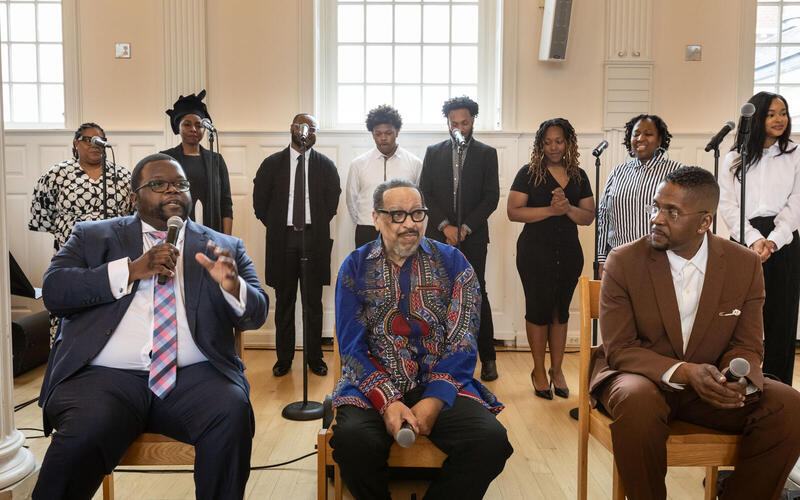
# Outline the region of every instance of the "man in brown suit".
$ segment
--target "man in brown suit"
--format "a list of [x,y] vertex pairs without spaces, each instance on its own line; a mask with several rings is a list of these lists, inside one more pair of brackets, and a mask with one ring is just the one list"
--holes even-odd
[[[678,419],[728,432],[743,434],[735,471],[726,482],[723,499],[777,499],[790,470],[800,454],[800,394],[790,387],[762,376],[763,337],[762,308],[765,296],[761,264],[757,253],[709,233],[719,197],[719,188],[711,173],[696,167],[685,167],[668,174],[658,188],[651,208],[651,235],[612,251],[605,265],[600,300],[600,326],[604,343],[595,353],[590,384],[591,393],[613,418],[611,428],[615,458],[628,499],[665,499],[666,449],[670,421]],[[745,358],[751,367],[748,377],[731,382],[726,381],[725,372],[733,358]]]

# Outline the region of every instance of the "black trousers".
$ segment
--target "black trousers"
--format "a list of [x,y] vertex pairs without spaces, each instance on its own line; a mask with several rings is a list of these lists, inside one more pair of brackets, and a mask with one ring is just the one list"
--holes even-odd
[[[295,309],[298,286],[300,282],[302,295],[301,266],[302,232],[294,231],[291,227],[287,227],[286,247],[283,272],[284,279],[275,289],[276,296],[275,315],[277,357],[279,361],[293,361],[295,350]],[[322,359],[321,341],[322,329],[322,283],[309,272],[306,289],[308,296],[301,296],[306,302],[308,309],[308,323],[303,325],[307,338],[307,355],[309,361]],[[312,252],[311,248],[313,244],[308,234],[306,254],[309,259],[309,269],[311,266]]]
[[472,266],[479,281],[481,292],[480,326],[477,341],[479,357],[481,362],[484,362],[497,359],[494,347],[494,332],[491,308],[488,296],[485,280],[485,272],[487,253],[487,242],[470,240],[468,236],[461,244],[459,248]]
[[[441,499],[454,499],[465,500],[482,498],[491,482],[503,469],[506,461],[513,452],[505,429],[491,412],[479,403],[469,398],[458,396],[451,409],[441,412],[436,421],[429,437],[432,442],[448,455],[439,474],[430,486],[424,498],[428,500]],[[347,405],[338,408],[331,442],[334,460],[339,464],[343,478],[353,496],[358,500],[379,500],[391,498],[388,488],[389,472],[386,464],[393,439],[387,432],[382,416],[376,410]],[[424,389],[417,388],[404,395],[403,402],[411,408],[418,401]]]
[[160,433],[195,446],[195,486],[197,499],[242,499],[249,475],[251,447],[254,431],[249,400],[243,389],[225,377],[207,361],[178,369],[176,386],[162,401],[148,389],[148,372],[93,366],[86,367],[58,385],[46,403],[45,411],[55,430],[45,456],[33,495],[35,500],[68,499],[90,499],[101,483],[104,476],[114,469],[129,446],[142,432]]
[[[798,321],[798,305],[800,301],[800,239],[796,230],[791,242],[773,254],[763,265],[766,297],[763,309],[764,333],[764,354],[763,371],[774,375],[788,385],[792,384]],[[774,217],[758,217],[750,220],[751,224],[766,237],[774,228]]]
[[358,248],[364,245],[373,241],[378,237],[379,233],[373,226],[367,225],[357,225],[355,232],[355,248]]

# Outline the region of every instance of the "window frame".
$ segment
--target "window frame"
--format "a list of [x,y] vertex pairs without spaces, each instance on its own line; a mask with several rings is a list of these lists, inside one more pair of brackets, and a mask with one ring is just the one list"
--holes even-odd
[[[782,52],[785,47],[794,47],[800,50],[800,41],[796,42],[784,42],[782,25],[783,21],[783,9],[787,6],[791,6],[800,8],[800,1],[793,1],[787,2],[783,0],[759,0],[754,4],[755,14],[755,21],[753,29],[753,65],[750,74],[751,89],[754,94],[759,91],[765,90],[779,94],[783,94],[782,87],[800,89],[800,82],[793,83],[787,82],[781,82]],[[775,47],[777,54],[776,61],[776,75],[774,83],[760,83],[756,81],[755,53],[759,47]],[[778,7],[778,13],[777,40],[768,42],[759,42],[757,38],[758,33],[757,26],[758,7]],[[796,116],[800,115],[800,109],[796,108],[797,112],[793,113]]]
[[[502,85],[503,35],[502,16],[503,0],[477,0],[479,10],[478,19],[478,70],[477,95],[469,96],[479,103],[480,111],[475,122],[475,130],[500,130],[502,123]],[[317,0],[315,20],[315,79],[314,83],[316,111],[322,127],[337,130],[363,129],[364,119],[357,123],[338,123],[338,83],[337,79],[338,31],[338,0]],[[390,0],[365,0],[361,2],[355,0],[352,5],[414,5],[414,3]],[[403,124],[403,129],[424,131],[439,128],[433,123],[408,123]],[[450,0],[419,0],[419,4],[451,4]],[[378,44],[391,46],[402,45],[392,41]],[[449,47],[460,45],[447,42]],[[420,47],[426,46],[425,42],[419,42]],[[441,42],[431,45],[442,46]],[[459,85],[449,82],[445,85]],[[441,124],[447,121],[442,117]],[[393,82],[388,85],[398,85]],[[367,46],[366,40],[362,45]]]

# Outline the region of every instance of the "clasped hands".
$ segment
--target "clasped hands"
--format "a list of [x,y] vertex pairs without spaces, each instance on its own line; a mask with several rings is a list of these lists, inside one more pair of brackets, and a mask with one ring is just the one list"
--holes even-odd
[[446,242],[448,245],[455,246],[466,238],[467,234],[466,227],[462,225],[460,237],[460,241],[456,225],[446,225],[442,230],[446,238]]
[[554,215],[564,215],[568,212],[570,207],[570,203],[565,194],[562,188],[558,187],[552,191],[552,197],[550,207]]
[[777,245],[772,241],[764,238],[760,238],[753,243],[750,247],[750,249],[757,253],[761,259],[762,263],[766,261],[777,249]]
[[[181,252],[173,245],[166,242],[152,247],[140,257],[128,264],[129,273],[128,284],[138,280],[150,278],[157,274],[166,276],[170,278],[174,278],[178,260]],[[212,241],[208,241],[207,247],[217,259],[213,260],[200,251],[195,254],[195,259],[223,289],[235,297],[239,296],[240,286],[237,267],[230,251],[215,245]]]
[[394,438],[405,421],[411,426],[415,434],[420,435],[429,435],[434,424],[444,404],[443,401],[437,398],[430,397],[421,400],[409,409],[402,401],[395,401],[386,408],[383,415],[383,419],[388,433]]
[[670,382],[686,384],[692,387],[701,399],[717,408],[726,409],[744,407],[747,385],[747,380],[743,377],[734,382],[727,381],[724,373],[719,371],[716,366],[709,364],[697,364],[688,362],[680,365],[675,371]]

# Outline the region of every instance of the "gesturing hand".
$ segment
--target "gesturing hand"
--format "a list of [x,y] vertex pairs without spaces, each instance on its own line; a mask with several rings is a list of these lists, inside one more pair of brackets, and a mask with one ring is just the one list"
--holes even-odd
[[230,251],[217,246],[212,241],[208,241],[207,246],[218,259],[212,260],[204,254],[199,252],[195,254],[196,261],[206,269],[211,277],[227,292],[236,297],[239,297],[240,287],[236,263]]
[[724,409],[744,407],[746,383],[744,379],[734,382],[726,382],[726,378],[715,366],[708,364],[702,364],[684,363],[678,367],[673,377],[677,381],[685,380],[703,400],[715,407]]
[[128,264],[129,273],[128,284],[137,280],[146,279],[158,274],[164,275],[172,279],[175,275],[175,271],[180,252],[174,245],[167,243],[162,243],[152,247],[137,259]]

